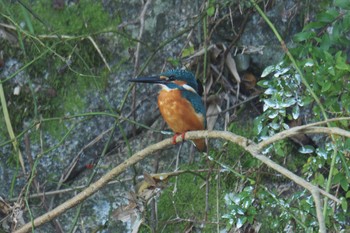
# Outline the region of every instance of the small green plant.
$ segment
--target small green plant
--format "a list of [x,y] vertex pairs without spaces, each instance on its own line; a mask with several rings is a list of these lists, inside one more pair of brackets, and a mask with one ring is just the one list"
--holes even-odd
[[227,224],[227,228],[230,229],[234,225],[239,230],[244,224],[248,223],[253,224],[255,217],[257,214],[257,210],[254,204],[255,198],[254,200],[253,194],[254,188],[251,186],[246,186],[241,192],[237,193],[229,193],[225,195],[225,204],[227,205],[227,209],[231,211],[221,217],[228,220]]
[[299,118],[300,114],[300,108],[305,105],[302,96],[302,90],[300,89],[301,81],[299,77],[295,73],[292,68],[285,65],[282,61],[280,64],[267,67],[263,72],[261,76],[264,78],[273,73],[273,77],[270,79],[264,79],[258,82],[258,85],[266,89],[262,98],[264,105],[263,110],[264,114],[255,119],[257,133],[259,136],[259,140],[263,140],[267,137],[271,136],[278,132],[289,129],[289,127],[285,120],[295,120]]

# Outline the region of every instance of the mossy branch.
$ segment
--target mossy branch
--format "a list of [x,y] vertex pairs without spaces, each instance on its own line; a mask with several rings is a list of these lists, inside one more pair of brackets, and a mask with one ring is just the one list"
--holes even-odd
[[[315,203],[320,232],[326,232],[324,217],[322,213],[322,209],[320,195],[321,194],[339,204],[341,202],[338,198],[310,183],[260,153],[261,149],[268,144],[262,142],[257,144],[247,138],[225,131],[194,131],[186,133],[186,139],[213,138],[222,139],[237,144],[247,151],[255,158],[259,160],[268,166],[311,192],[314,199]],[[14,233],[21,233],[30,231],[32,227],[37,227],[57,217],[69,209],[80,203],[98,191],[110,181],[123,173],[126,169],[158,151],[172,145],[173,139],[169,138],[155,144],[153,144],[138,152],[128,159],[114,168],[94,183],[93,183],[77,195],[58,206],[49,212],[37,218],[32,222],[26,224],[16,231]],[[323,133],[338,134],[346,137],[350,137],[350,132],[336,128],[305,126],[303,127],[284,131],[284,137],[280,137],[280,139],[293,136],[293,135],[306,132],[311,133]],[[178,137],[176,142],[181,142],[182,138]],[[274,140],[270,140],[270,144],[276,141]]]

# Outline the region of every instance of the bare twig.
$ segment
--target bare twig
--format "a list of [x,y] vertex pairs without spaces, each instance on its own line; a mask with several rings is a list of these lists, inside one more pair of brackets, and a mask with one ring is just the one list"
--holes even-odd
[[[146,11],[147,13],[147,9],[151,2],[151,0],[147,0],[143,7],[139,17],[140,21],[140,27],[138,37],[138,41],[136,46],[136,50],[134,54],[134,71],[133,75],[134,77],[138,76],[139,65],[141,45],[141,41],[144,30]],[[136,89],[134,85],[132,88],[132,101],[133,117],[134,121],[136,119],[136,115],[134,110],[136,109]],[[135,137],[136,133],[136,129],[134,125],[133,127],[133,134]]]
[[103,54],[102,53],[97,44],[91,36],[86,37],[88,38],[95,48],[98,53],[105,64],[108,70],[111,71],[111,69]]
[[[140,27],[139,34],[137,39],[140,41],[141,41],[144,30],[145,21],[145,17],[149,4],[150,6],[151,0],[147,0],[147,1],[144,5],[140,15]],[[141,43],[139,42],[138,42],[136,47],[135,56],[134,72],[134,76],[136,76],[138,72],[139,64],[139,56],[141,47]]]

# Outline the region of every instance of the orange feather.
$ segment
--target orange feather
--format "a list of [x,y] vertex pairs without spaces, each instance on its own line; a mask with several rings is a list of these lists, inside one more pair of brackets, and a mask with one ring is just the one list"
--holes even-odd
[[[171,90],[161,90],[158,97],[158,105],[161,113],[164,119],[167,123],[170,128],[176,133],[183,133],[188,131],[199,130],[204,130],[204,116],[201,114],[196,112],[189,101],[182,96],[180,90],[176,89]],[[206,144],[204,139],[193,140],[198,150],[202,151],[206,148]]]

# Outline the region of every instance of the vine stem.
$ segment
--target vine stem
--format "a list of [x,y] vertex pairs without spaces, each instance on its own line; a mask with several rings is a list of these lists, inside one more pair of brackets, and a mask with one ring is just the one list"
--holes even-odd
[[26,173],[25,170],[24,162],[21,151],[20,150],[18,144],[18,142],[15,136],[12,126],[8,110],[6,100],[2,83],[0,81],[0,100],[4,117],[6,126],[15,151],[18,156],[18,159],[19,161],[24,174]]

